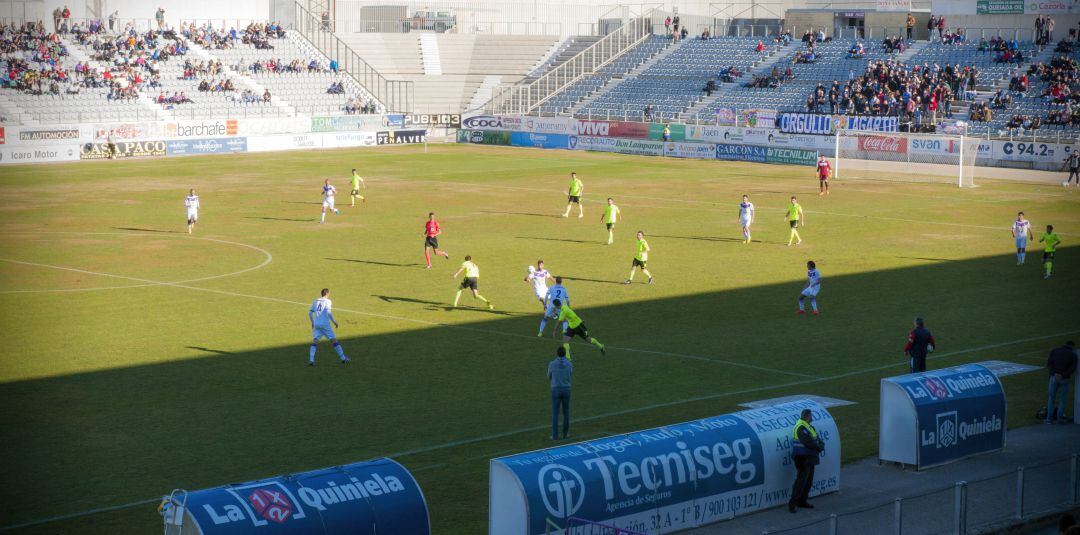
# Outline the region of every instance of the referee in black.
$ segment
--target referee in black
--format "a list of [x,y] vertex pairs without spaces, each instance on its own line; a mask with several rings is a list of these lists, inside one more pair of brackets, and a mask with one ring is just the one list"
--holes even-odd
[[909,333],[907,343],[904,349],[904,353],[909,359],[910,373],[926,372],[926,361],[928,353],[936,349],[936,342],[933,336],[929,330],[925,328],[924,321],[922,317],[916,317],[914,321],[914,329]]

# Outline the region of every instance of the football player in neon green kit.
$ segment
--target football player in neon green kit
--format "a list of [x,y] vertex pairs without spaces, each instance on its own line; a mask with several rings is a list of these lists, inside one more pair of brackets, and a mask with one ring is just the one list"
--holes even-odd
[[785,211],[785,220],[789,222],[791,230],[789,236],[788,246],[791,246],[793,241],[798,246],[802,241],[796,227],[805,225],[805,216],[802,207],[797,201],[796,197],[792,195],[791,202]]
[[1045,271],[1044,279],[1051,278],[1053,267],[1053,262],[1057,246],[1061,243],[1061,239],[1057,234],[1053,232],[1053,225],[1047,225],[1046,230],[1042,235],[1039,241],[1044,244],[1043,262]]
[[608,233],[607,245],[613,244],[613,230],[621,210],[614,204],[613,199],[609,197],[607,200],[607,204],[604,209],[601,220],[606,225]]
[[471,255],[466,255],[465,260],[457,272],[450,277],[455,278],[464,271],[465,277],[456,293],[452,307],[457,307],[461,295],[464,289],[469,288],[473,294],[474,298],[486,304],[489,309],[494,309],[493,304],[478,293],[478,287],[479,269],[477,265],[471,261]]
[[649,279],[648,285],[653,282],[653,278],[647,268],[648,255],[651,250],[647,241],[645,240],[643,231],[639,230],[636,234],[636,255],[632,263],[632,267],[630,275],[624,284],[631,284],[633,280],[636,270],[640,267],[642,271]]
[[577,177],[576,172],[571,172],[571,179],[568,191],[568,204],[562,217],[568,217],[570,213],[573,204],[577,204],[579,208],[579,218],[583,218],[583,206],[581,203],[581,197],[583,193],[584,186],[582,181]]
[[351,206],[355,206],[355,201],[358,197],[362,202],[366,202],[366,198],[361,193],[361,189],[365,186],[363,178],[359,176],[356,168],[352,169],[351,184]]
[[563,339],[563,346],[566,352],[568,360],[570,357],[570,342],[574,336],[578,336],[595,346],[599,348],[602,354],[606,354],[606,346],[590,335],[587,328],[581,319],[569,306],[556,298],[552,303],[555,308],[559,310],[558,323],[566,322],[567,328],[564,332]]

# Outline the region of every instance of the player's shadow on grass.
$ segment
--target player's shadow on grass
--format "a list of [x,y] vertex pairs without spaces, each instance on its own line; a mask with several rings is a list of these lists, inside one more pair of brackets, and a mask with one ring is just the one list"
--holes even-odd
[[561,275],[563,279],[571,281],[580,282],[587,282],[608,284],[625,285],[625,281],[604,280],[584,278],[575,277],[571,276]]
[[116,230],[132,231],[139,232],[162,233],[170,233],[175,234],[180,233],[180,231],[170,230],[150,229],[144,228],[122,227],[112,227]]
[[256,216],[247,216],[244,218],[251,219],[256,219],[274,221],[299,222],[313,222],[317,220],[316,218],[300,219],[302,218],[280,218],[276,217]]
[[960,260],[954,259],[938,258],[920,257],[896,256],[895,258],[901,259],[916,260],[928,261],[941,262],[955,262]]
[[[744,239],[732,237],[695,236],[680,236],[658,235],[653,234],[648,237],[667,239],[677,239],[701,241],[720,242],[729,242],[742,243]],[[780,244],[779,242],[775,242],[755,239],[752,243]]]
[[[524,315],[500,310],[490,310],[476,306],[472,306],[468,303],[462,304],[455,308],[446,302],[439,302],[407,297],[400,297],[371,294],[375,297],[385,302],[390,303],[402,302],[428,305],[430,309],[452,311],[472,311],[504,316],[519,316]],[[462,300],[474,301],[472,297],[463,293]]]
[[528,239],[533,240],[552,241],[572,243],[591,244],[597,244],[602,242],[598,240],[578,240],[574,239],[552,238],[542,237],[520,236],[516,236],[515,239]]
[[321,205],[322,203],[323,202],[314,201],[280,201],[284,203],[295,204]]
[[358,263],[391,267],[417,267],[425,265],[420,263],[396,263],[368,260],[341,258],[325,258],[325,260]]
[[497,211],[481,210],[480,213],[494,214],[503,215],[508,215],[529,216],[533,217],[556,218],[560,218],[561,216],[553,214],[528,213],[524,212],[515,212]]
[[204,347],[196,346],[186,346],[186,348],[200,351],[204,352],[217,354],[224,355],[232,355],[237,353],[228,351],[213,349]]

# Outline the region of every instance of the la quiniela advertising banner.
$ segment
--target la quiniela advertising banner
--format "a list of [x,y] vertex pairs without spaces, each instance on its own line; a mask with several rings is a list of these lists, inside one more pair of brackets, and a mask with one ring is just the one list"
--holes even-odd
[[699,526],[786,503],[795,474],[791,453],[791,431],[804,407],[814,412],[813,424],[825,443],[825,451],[816,470],[811,496],[839,490],[840,438],[831,415],[813,400],[803,400],[765,407],[490,460],[489,535],[538,535],[561,531],[572,516],[640,533],[663,534]]

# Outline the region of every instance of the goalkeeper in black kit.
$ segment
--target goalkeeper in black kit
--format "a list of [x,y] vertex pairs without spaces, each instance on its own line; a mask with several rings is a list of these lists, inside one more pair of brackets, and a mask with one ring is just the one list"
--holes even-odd
[[910,372],[913,373],[925,372],[927,355],[931,352],[936,349],[936,342],[933,336],[929,330],[925,328],[923,318],[917,317],[914,321],[914,329],[909,333],[907,343],[904,350],[905,355],[909,358]]

